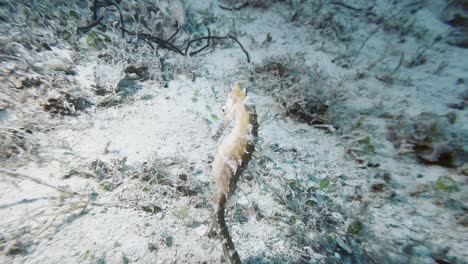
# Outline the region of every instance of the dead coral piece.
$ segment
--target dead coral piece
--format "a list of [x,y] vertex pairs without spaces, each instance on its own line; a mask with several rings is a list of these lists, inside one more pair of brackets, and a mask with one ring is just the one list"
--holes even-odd
[[7,129],[4,131],[0,131],[0,144],[2,147],[0,153],[0,160],[5,160],[15,156],[17,157],[25,153],[30,153],[35,147],[29,140],[28,136],[30,130],[23,131],[14,129]]
[[118,85],[120,81],[124,78],[125,74],[126,62],[115,62],[107,63],[104,61],[99,61],[96,67],[95,76],[96,85],[97,87],[95,91],[96,95],[100,95],[115,94]]
[[468,27],[468,2],[465,0],[452,0],[448,2],[446,6],[442,11],[440,15],[441,19],[446,23],[452,25],[450,26],[459,27]]
[[11,256],[25,253],[25,245],[18,240],[14,240],[10,242],[6,249],[6,255],[10,255]]
[[468,2],[464,0],[453,0],[448,2],[447,6],[443,9],[440,15],[442,20],[446,23],[450,25],[455,28],[447,35],[446,42],[451,45],[463,48],[468,48]]
[[87,98],[83,97],[77,97],[67,93],[63,92],[60,96],[53,98],[55,97],[48,98],[46,102],[42,105],[44,110],[52,114],[56,114],[65,116],[66,115],[77,115],[78,111],[82,111],[86,109],[92,105],[92,104]]
[[15,88],[21,89],[35,87],[39,87],[42,83],[42,82],[39,77],[33,78],[35,77],[26,77],[22,79],[21,80],[21,84],[18,88],[18,86]]
[[291,104],[283,103],[283,105],[286,109],[286,115],[291,117],[302,123],[306,123],[310,125],[317,125],[330,124],[327,115],[328,105],[320,100],[312,97],[307,99],[306,97],[305,102],[294,102]]
[[463,135],[458,135],[452,124],[447,116],[441,116],[431,113],[421,113],[421,114],[409,120],[401,120],[396,124],[389,126],[389,139],[394,142],[396,147],[400,148],[409,143],[412,147],[412,150],[420,162],[450,167],[458,167],[468,160],[468,152],[462,147],[467,145],[463,143]]
[[125,73],[128,74],[134,74],[142,81],[148,80],[149,78],[149,76],[148,67],[144,66],[136,66],[130,65],[125,69]]
[[427,163],[436,164],[449,167],[456,167],[461,165],[459,161],[457,156],[459,151],[456,146],[455,146],[450,143],[440,143],[432,144],[420,144],[415,146],[414,149],[416,153],[418,158],[422,161]]
[[305,61],[298,57],[274,57],[256,66],[250,75],[250,80],[254,86],[274,95],[278,100],[286,115],[300,122],[306,123],[310,125],[328,125],[331,121],[329,110],[330,95],[324,93],[324,88],[327,77],[317,66],[310,67],[306,65]]
[[449,33],[449,34],[447,37],[447,43],[451,45],[463,48],[468,48],[468,29],[464,29],[460,30],[455,30]]
[[[94,173],[93,177],[98,181],[101,189],[105,191],[112,191],[119,186],[120,186],[126,177],[124,172],[125,168],[126,158],[121,159],[112,159],[110,163],[105,162],[100,160],[95,160],[90,164],[90,168]],[[87,178],[89,175],[86,171],[85,174],[81,174]]]
[[66,99],[68,98],[59,97],[61,98],[49,98],[45,104],[43,106],[44,110],[53,114],[70,115],[75,112],[73,105],[69,104]]
[[156,159],[145,162],[143,162],[137,173],[137,174],[141,181],[147,182],[151,184],[168,184],[169,173],[165,168],[162,160],[157,158]]

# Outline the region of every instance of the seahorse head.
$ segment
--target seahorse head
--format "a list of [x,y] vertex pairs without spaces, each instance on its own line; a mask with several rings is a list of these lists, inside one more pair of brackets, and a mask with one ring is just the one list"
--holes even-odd
[[243,108],[244,103],[247,98],[246,90],[241,88],[239,83],[236,83],[233,87],[229,95],[225,105],[221,108],[224,114],[224,122],[227,123],[233,120],[238,112]]

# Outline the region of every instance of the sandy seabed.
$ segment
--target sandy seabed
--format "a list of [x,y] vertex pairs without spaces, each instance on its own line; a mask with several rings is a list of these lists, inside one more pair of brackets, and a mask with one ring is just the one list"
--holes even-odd
[[464,1],[310,1],[172,1],[101,1],[94,21],[91,1],[0,1],[0,263],[225,263],[218,239],[208,237],[213,189],[210,165],[220,141],[215,136],[224,118],[221,108],[232,85],[239,81],[249,94],[249,103],[256,106],[259,129],[255,152],[226,207],[226,221],[242,261],[246,263],[468,263],[467,148],[468,136],[466,104],[468,97],[468,4]]

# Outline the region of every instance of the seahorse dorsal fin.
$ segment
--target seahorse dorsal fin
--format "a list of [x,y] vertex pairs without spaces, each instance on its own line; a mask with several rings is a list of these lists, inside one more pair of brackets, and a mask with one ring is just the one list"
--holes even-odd
[[239,82],[236,82],[232,89],[231,94],[236,97],[242,100],[245,100],[247,98],[246,89],[242,89]]

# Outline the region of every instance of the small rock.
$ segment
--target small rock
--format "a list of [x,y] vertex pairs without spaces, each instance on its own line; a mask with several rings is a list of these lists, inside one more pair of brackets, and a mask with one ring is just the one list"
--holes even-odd
[[164,241],[166,246],[168,247],[172,247],[174,242],[174,241],[173,237],[169,235],[170,236],[165,237]]
[[453,192],[458,191],[458,186],[457,182],[447,175],[443,175],[439,177],[435,184],[435,186],[438,190],[446,192]]
[[437,263],[454,263],[456,262],[452,262],[446,261],[447,257],[448,252],[449,254],[450,248],[450,247],[444,244],[441,244],[441,246],[435,250],[432,254],[432,258],[437,260]]
[[121,103],[122,103],[123,99],[121,95],[122,94],[108,94],[100,99],[97,103],[96,105],[99,107],[106,107],[115,106]]
[[158,249],[157,243],[151,242],[149,243],[148,244],[148,248],[151,252],[159,250]]
[[457,118],[457,117],[456,113],[453,112],[449,112],[446,116],[449,121],[450,124],[454,124],[456,122]]
[[68,75],[71,75],[75,73],[74,69],[73,71],[72,63],[66,60],[56,59],[58,58],[52,58],[54,59],[50,59],[43,63],[36,64],[35,67],[40,69],[40,71],[43,71],[44,67],[52,71],[59,71],[63,72]]
[[351,248],[339,237],[337,237],[336,240],[336,242],[340,248],[341,248],[349,254],[351,254],[353,252]]
[[0,234],[0,251],[3,251],[4,247],[4,245],[5,245],[7,241],[5,237],[4,236]]
[[465,227],[468,227],[468,215],[464,215],[464,216],[460,218],[457,222],[459,224]]
[[69,102],[69,96],[65,95],[64,95],[57,98],[48,98],[46,103],[42,105],[44,110],[53,114],[68,115],[72,115],[76,112],[75,111],[74,105]]
[[239,205],[246,206],[249,204],[249,200],[244,196],[243,196],[239,198],[237,202]]
[[385,189],[386,185],[383,183],[375,183],[371,185],[370,190],[373,192],[381,192]]
[[414,191],[410,192],[410,196],[418,196],[429,191],[429,185],[425,184],[421,184],[419,185],[418,185]]
[[431,250],[428,248],[424,246],[420,245],[416,246],[412,249],[412,254],[416,256],[419,256],[426,257],[431,255]]
[[42,49],[50,51],[52,51],[52,49],[49,44],[48,44],[44,42],[45,43],[41,43],[41,45]]
[[174,208],[172,211],[172,213],[177,219],[182,220],[183,220],[189,216],[189,207],[187,206],[181,206]]
[[182,173],[180,174],[179,175],[179,179],[183,181],[187,181],[187,174],[183,173]]
[[210,245],[206,243],[203,243],[202,246],[203,251],[204,250],[208,250],[210,247]]
[[451,103],[447,105],[449,108],[459,110],[464,110],[465,108],[465,103],[463,100],[462,102],[456,103]]
[[461,169],[461,174],[465,175],[463,176],[468,176],[468,166],[466,166]]
[[24,245],[18,240],[13,240],[15,241],[11,241],[7,247],[6,251],[6,255],[12,256],[20,254],[24,252]]
[[40,86],[42,84],[41,80],[37,77],[38,78],[24,78],[21,82],[22,86],[28,88]]
[[163,214],[160,212],[156,214],[156,218],[158,219],[162,219],[163,218]]
[[234,214],[234,218],[238,223],[242,224],[248,221],[248,219],[245,215],[245,211],[244,213],[242,209],[237,209],[239,210],[236,210]]
[[108,254],[105,261],[100,262],[99,260],[97,263],[108,263],[123,264],[127,263],[128,260],[123,252],[113,252],[112,254]]
[[385,172],[383,175],[383,178],[385,182],[389,183],[391,180],[391,174],[389,172]]
[[342,222],[344,221],[344,217],[339,213],[335,212],[332,212],[331,215],[337,222]]
[[202,200],[199,196],[195,195],[191,197],[190,196],[189,205],[190,205],[196,208],[200,208],[203,204],[203,198]]
[[349,235],[356,236],[360,235],[364,227],[363,223],[361,221],[357,220],[356,220],[350,224],[347,229],[347,232]]
[[450,45],[456,46],[462,48],[468,48],[468,30],[464,29],[457,29],[459,30],[454,30],[450,32],[447,36],[447,38],[446,42]]
[[407,255],[400,252],[395,251],[385,246],[374,243],[367,243],[364,248],[365,252],[365,253],[369,259],[369,263],[410,263],[409,259]]
[[153,213],[153,214],[158,213],[162,211],[162,208],[152,203],[146,203],[141,206],[141,209],[146,212]]
[[144,66],[137,67],[135,66],[129,66],[125,69],[125,73],[128,74],[135,74],[139,79],[146,80],[149,78],[148,68]]

